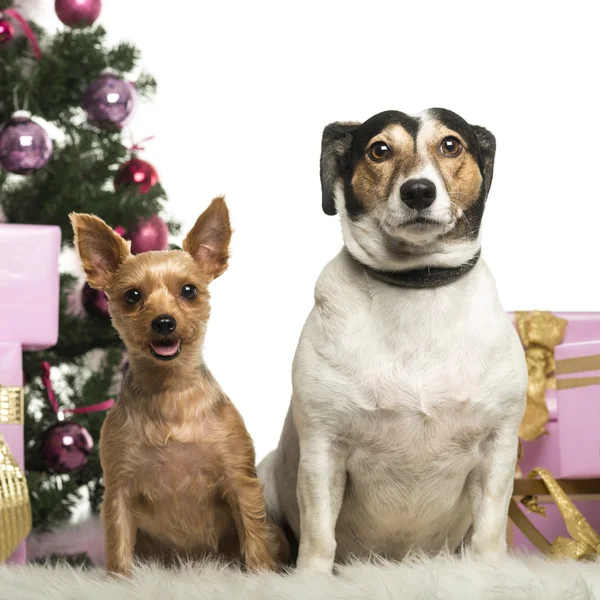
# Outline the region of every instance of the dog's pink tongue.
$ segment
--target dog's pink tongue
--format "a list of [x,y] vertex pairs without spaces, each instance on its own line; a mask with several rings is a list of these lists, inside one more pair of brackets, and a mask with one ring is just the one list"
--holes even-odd
[[167,344],[152,344],[152,347],[156,354],[163,356],[173,356],[178,351],[179,347],[179,341],[177,341]]

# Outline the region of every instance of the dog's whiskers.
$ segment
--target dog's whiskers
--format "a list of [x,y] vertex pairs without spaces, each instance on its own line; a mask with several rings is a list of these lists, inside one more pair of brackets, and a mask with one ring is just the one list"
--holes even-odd
[[[466,226],[471,236],[476,237],[478,232],[474,230],[471,223],[467,217],[462,209],[453,202],[455,196],[460,194],[459,192],[453,192],[450,196],[451,200],[450,211],[456,224],[462,219]],[[466,194],[461,194],[461,195],[465,196],[469,196]]]

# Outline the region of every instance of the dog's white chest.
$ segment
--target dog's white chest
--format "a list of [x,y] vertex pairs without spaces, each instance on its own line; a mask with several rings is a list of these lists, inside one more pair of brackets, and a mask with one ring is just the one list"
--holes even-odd
[[468,323],[462,323],[459,314],[454,322],[439,321],[400,306],[393,307],[393,300],[385,297],[369,305],[355,308],[336,324],[330,325],[336,332],[310,341],[317,352],[319,356],[316,362],[310,358],[311,365],[344,389],[344,403],[368,410],[382,409],[395,411],[408,417],[419,415],[439,418],[441,407],[443,414],[452,413],[454,405],[469,403],[474,409],[491,391],[495,381],[488,376],[490,365],[494,360],[486,332],[476,333]]
[[[460,363],[455,370],[449,370],[445,365],[444,356],[448,354],[444,342],[427,335],[414,336],[414,343],[410,342],[412,335],[394,329],[384,332],[367,318],[360,336],[351,334],[340,344],[347,366],[344,370],[346,379],[352,383],[351,403],[366,409],[382,409],[398,411],[408,416],[419,414],[431,415],[435,408],[442,404],[465,403],[472,395],[471,376]],[[361,337],[360,347],[356,347],[356,340]]]
[[339,554],[367,554],[372,550],[394,557],[401,557],[411,546],[434,551],[446,543],[455,548],[467,535],[479,503],[470,484],[485,471],[490,442],[501,421],[518,406],[522,387],[522,351],[483,271],[479,285],[460,294],[438,289],[408,293],[380,286],[373,290],[355,284],[342,289],[329,287],[328,277],[323,283],[325,301],[321,305],[317,288],[317,303],[303,331],[294,365],[294,411],[301,426],[333,433],[345,457],[347,481],[336,529]]

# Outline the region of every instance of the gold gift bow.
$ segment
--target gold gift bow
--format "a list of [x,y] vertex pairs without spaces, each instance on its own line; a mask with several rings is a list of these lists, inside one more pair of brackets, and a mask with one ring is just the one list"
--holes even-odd
[[563,341],[568,323],[567,320],[557,317],[548,311],[515,312],[515,321],[517,330],[524,348],[528,371],[528,384],[526,409],[519,430],[519,438],[526,441],[531,441],[546,433],[546,425],[549,419],[549,414],[545,397],[546,389],[553,388],[557,385],[554,377],[555,367],[554,348]]
[[[0,562],[5,561],[14,551],[30,532],[32,523],[31,507],[26,479],[16,460],[0,432]],[[0,386],[0,425],[11,424],[23,425],[24,420],[24,411],[23,392],[22,388]]]
[[[573,538],[559,536],[550,544],[525,516],[512,498],[508,512],[511,519],[536,546],[541,551],[553,558],[563,559],[567,558],[578,560],[590,558],[597,558],[600,554],[600,537],[591,526],[550,473],[546,469],[536,468],[529,473],[528,478],[540,477],[551,495],[565,522],[568,532]],[[523,498],[522,502],[530,512],[545,515],[545,508],[538,505],[537,497]]]

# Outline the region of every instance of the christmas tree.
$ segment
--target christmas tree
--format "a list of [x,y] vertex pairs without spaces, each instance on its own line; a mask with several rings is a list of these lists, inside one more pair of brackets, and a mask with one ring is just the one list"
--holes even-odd
[[[107,48],[104,28],[90,24],[97,17],[100,1],[78,4],[92,9],[93,14],[77,15],[78,2],[57,2],[57,14],[68,27],[51,36],[35,23],[23,21],[7,0],[0,0],[0,218],[9,223],[59,225],[65,253],[72,245],[73,235],[68,216],[71,211],[96,214],[132,241],[132,252],[166,248],[168,233],[176,234],[178,225],[161,220],[166,196],[151,165],[135,156],[135,149],[125,143],[126,125],[138,98],[151,98],[157,84],[150,75],[139,72],[139,51],[128,42]],[[45,531],[52,529],[69,519],[75,506],[88,496],[92,513],[98,513],[103,491],[97,444],[105,410],[72,414],[69,409],[89,407],[115,397],[125,359],[123,346],[111,325],[104,295],[86,286],[81,273],[61,273],[60,324],[58,345],[46,351],[24,353],[25,396],[26,400],[25,445],[26,474],[31,498],[34,530]],[[79,464],[61,461],[48,444],[49,436],[56,432],[58,416],[49,399],[54,390],[58,407],[79,432],[86,429],[94,447],[82,449]]]

